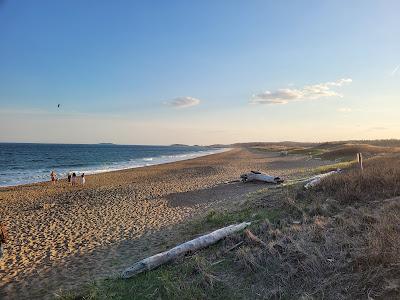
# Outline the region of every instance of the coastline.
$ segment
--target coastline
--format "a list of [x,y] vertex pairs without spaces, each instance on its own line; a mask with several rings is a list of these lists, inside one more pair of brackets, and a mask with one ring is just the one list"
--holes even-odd
[[[220,149],[207,150],[190,152],[185,154],[178,155],[172,156],[164,156],[145,158],[137,159],[143,161],[142,164],[137,164],[130,162],[121,162],[119,168],[118,166],[112,167],[112,165],[106,166],[102,169],[91,169],[88,166],[89,170],[79,171],[71,170],[71,172],[85,173],[87,176],[111,172],[116,172],[120,171],[140,168],[171,163],[193,159],[200,157],[226,152],[231,150],[234,148],[218,148]],[[4,188],[8,188],[24,186],[37,185],[42,185],[49,182],[49,180],[40,180],[38,181],[24,182],[16,184],[8,185],[0,185],[0,190]],[[62,181],[66,180],[66,174],[62,174],[62,176],[58,181]],[[54,168],[57,174],[57,168]]]
[[0,263],[0,296],[7,298],[53,299],[56,291],[74,289],[95,279],[111,276],[134,261],[164,250],[185,240],[184,230],[185,224],[211,210],[226,210],[235,207],[244,201],[249,193],[265,187],[265,185],[236,183],[230,184],[222,184],[230,180],[238,179],[241,174],[250,170],[258,170],[281,176],[288,179],[299,176],[309,169],[325,163],[313,160],[308,161],[303,156],[280,157],[278,153],[264,153],[247,149],[235,148],[228,151],[170,163],[89,175],[85,186],[69,186],[65,180],[53,185],[48,182],[4,188],[0,188],[0,213],[3,222],[8,228],[10,238],[9,243],[5,245],[5,254]]

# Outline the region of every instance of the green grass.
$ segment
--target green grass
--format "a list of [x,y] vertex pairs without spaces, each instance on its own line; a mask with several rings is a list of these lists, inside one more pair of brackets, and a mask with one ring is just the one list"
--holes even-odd
[[324,153],[325,151],[326,150],[315,148],[296,148],[294,149],[288,150],[288,153],[291,154],[296,154],[307,155],[318,156]]
[[[155,270],[141,274],[131,279],[110,279],[98,281],[86,287],[80,294],[76,293],[65,294],[62,298],[66,300],[79,299],[114,299],[118,300],[137,299],[203,299],[207,297],[212,298],[227,299],[234,299],[238,297],[231,290],[220,281],[215,279],[213,273],[219,269],[228,267],[229,263],[225,262],[221,265],[214,266],[203,258],[196,256],[189,259],[182,259],[173,264],[163,266]],[[219,295],[224,295],[223,298]]]
[[341,162],[318,167],[314,169],[314,172],[317,174],[333,171],[338,169],[344,169],[352,167],[356,162],[356,161],[352,160],[354,161]]
[[250,208],[245,208],[245,209],[234,211],[211,211],[203,218],[193,223],[192,228],[192,232],[198,232],[216,229],[236,223],[247,221],[253,222],[267,219],[272,222],[279,218],[279,211],[275,210],[270,210],[262,209],[258,211],[254,211],[254,209]]
[[288,151],[288,154],[293,154],[308,155],[317,156],[321,155],[326,152],[326,150],[312,147],[313,148],[290,147],[278,146],[280,147],[274,146],[276,147],[254,147],[252,148],[259,151],[268,152],[275,152]]
[[251,147],[252,149],[263,152],[278,152],[287,150],[287,148],[285,147],[262,147],[256,146],[258,147]]

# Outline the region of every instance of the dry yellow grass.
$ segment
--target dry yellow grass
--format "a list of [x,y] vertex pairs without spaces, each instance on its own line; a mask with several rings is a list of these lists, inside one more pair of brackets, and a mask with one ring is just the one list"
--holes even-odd
[[339,175],[326,178],[320,188],[325,193],[333,197],[343,203],[351,204],[355,201],[363,201],[367,203],[371,201],[400,196],[400,155],[393,154],[388,157],[378,157],[367,160],[364,164],[364,170],[362,173],[355,165],[344,173]]
[[364,172],[355,168],[348,170],[344,173],[326,178],[318,187],[310,191],[296,189],[277,195],[270,194],[258,200],[258,206],[277,207],[283,212],[279,222],[272,223],[264,222],[254,229],[255,234],[268,244],[267,248],[248,244],[236,252],[237,258],[246,273],[254,274],[256,294],[263,298],[293,298],[360,299],[370,297],[374,299],[394,299],[400,297],[400,197],[395,197],[400,195],[400,157],[395,155],[390,157],[372,159],[366,162]]
[[400,152],[400,148],[396,147],[388,147],[376,146],[365,144],[345,144],[337,146],[331,148],[319,156],[323,159],[349,158],[355,158],[357,153],[362,153],[368,157],[374,155],[386,153],[391,153]]

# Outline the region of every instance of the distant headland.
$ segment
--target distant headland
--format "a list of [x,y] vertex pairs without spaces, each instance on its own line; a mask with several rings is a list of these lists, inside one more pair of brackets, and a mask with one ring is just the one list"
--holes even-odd
[[180,147],[189,147],[189,145],[183,144],[172,144],[169,146]]

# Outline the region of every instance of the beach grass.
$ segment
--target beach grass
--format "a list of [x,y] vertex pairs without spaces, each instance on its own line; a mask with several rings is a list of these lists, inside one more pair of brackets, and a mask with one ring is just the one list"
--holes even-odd
[[324,153],[325,151],[326,150],[322,149],[310,147],[311,148],[299,148],[289,149],[288,152],[290,154],[296,154],[307,155],[318,156]]
[[335,164],[330,164],[318,167],[313,170],[313,172],[317,174],[324,173],[332,171],[339,169],[347,169],[355,166],[358,163],[354,160],[350,160],[350,161],[334,163]]
[[244,222],[256,222],[267,219],[271,221],[275,221],[279,216],[279,210],[272,210],[264,209],[259,211],[255,211],[250,207],[235,211],[223,211],[213,210],[208,213],[205,217],[192,223],[189,227],[193,233],[198,234],[203,231],[214,230],[232,224]]
[[252,149],[263,152],[276,152],[287,151],[287,155],[301,155],[310,156],[315,159],[329,160],[343,162],[349,162],[353,161],[358,153],[362,153],[367,158],[377,155],[392,153],[399,153],[400,149],[397,145],[392,143],[394,146],[389,143],[381,143],[376,145],[373,143],[368,144],[367,141],[356,141],[352,142],[337,142],[325,143],[303,147],[297,147],[281,145],[265,146],[256,146]]
[[[230,289],[226,288],[221,282],[212,278],[213,267],[202,257],[198,256],[194,256],[189,259],[181,260],[173,264],[161,267],[153,271],[141,274],[133,279],[124,280],[120,279],[109,279],[95,282],[86,287],[83,294],[73,293],[63,295],[62,299],[70,300],[77,299],[118,299],[122,300],[129,299],[200,299],[209,297],[218,298],[220,294],[230,296],[234,300],[234,296],[230,293]],[[207,289],[208,286],[213,288]]]

